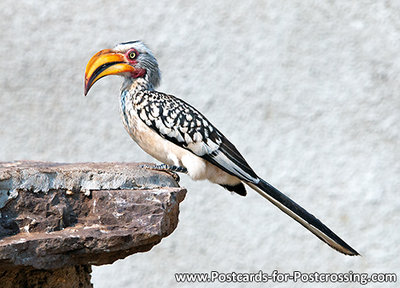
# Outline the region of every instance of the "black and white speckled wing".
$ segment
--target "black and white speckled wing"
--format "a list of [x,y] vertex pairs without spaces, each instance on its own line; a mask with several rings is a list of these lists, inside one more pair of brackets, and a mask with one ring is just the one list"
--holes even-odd
[[135,106],[140,119],[148,126],[164,138],[185,149],[210,162],[228,173],[248,182],[254,183],[258,182],[258,177],[232,143],[220,132],[198,111],[193,107],[182,100],[170,95],[154,91],[146,91],[138,100]]

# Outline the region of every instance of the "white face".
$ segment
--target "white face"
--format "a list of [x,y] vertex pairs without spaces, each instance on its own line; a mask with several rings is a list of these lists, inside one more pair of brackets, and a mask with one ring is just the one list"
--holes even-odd
[[139,53],[142,53],[149,54],[154,57],[150,49],[142,42],[138,40],[139,41],[133,41],[121,43],[116,45],[113,49],[114,51],[123,53],[124,52],[132,48],[136,49]]
[[112,49],[116,52],[125,53],[131,49],[135,49],[139,55],[136,60],[136,63],[130,64],[137,68],[142,68],[146,69],[147,73],[148,80],[152,83],[154,87],[158,86],[161,77],[157,61],[152,52],[143,42],[139,41],[131,41],[129,42],[125,42],[117,45]]

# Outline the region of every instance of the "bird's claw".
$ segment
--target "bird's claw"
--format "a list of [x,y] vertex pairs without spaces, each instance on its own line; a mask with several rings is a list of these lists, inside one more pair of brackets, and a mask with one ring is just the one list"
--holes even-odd
[[[147,169],[160,171],[165,172],[174,178],[174,179],[178,184],[180,180],[180,176],[176,173],[174,171],[176,167],[175,166],[171,166],[164,164],[158,165],[154,164],[154,165],[143,164],[139,167],[142,168]],[[181,168],[183,167],[178,167]]]
[[177,183],[181,182],[180,181],[180,177],[177,173],[170,171],[165,171],[168,173],[172,176]]

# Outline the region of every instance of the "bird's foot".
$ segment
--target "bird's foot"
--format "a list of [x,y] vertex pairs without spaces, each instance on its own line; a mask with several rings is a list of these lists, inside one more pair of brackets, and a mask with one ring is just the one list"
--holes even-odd
[[187,173],[187,169],[185,167],[170,165],[165,164],[155,165],[150,165],[144,164],[139,166],[142,168],[154,170],[161,171],[163,171],[167,173],[173,177],[175,181],[179,183],[180,179],[179,175],[174,172]]

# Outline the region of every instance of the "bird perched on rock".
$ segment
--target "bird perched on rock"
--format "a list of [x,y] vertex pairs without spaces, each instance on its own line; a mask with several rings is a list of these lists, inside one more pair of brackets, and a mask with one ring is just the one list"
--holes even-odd
[[160,72],[157,61],[150,49],[140,41],[132,41],[119,44],[113,48],[100,51],[93,56],[87,65],[85,73],[85,96],[96,81],[107,75],[123,75],[124,81],[121,89],[120,104],[122,120],[128,133],[144,151],[163,163],[154,168],[186,173],[194,180],[201,180],[206,179],[242,196],[246,195],[245,184],[252,188],[333,248],[347,255],[359,255],[357,251],[352,248],[326,226],[311,214],[257,175],[232,143],[204,116],[192,106],[178,98],[155,90],[160,81]]

